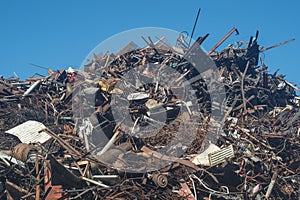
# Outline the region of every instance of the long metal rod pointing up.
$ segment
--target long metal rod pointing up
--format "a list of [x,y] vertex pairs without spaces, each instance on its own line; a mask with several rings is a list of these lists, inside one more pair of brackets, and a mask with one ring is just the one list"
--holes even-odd
[[191,35],[188,45],[188,47],[190,47],[191,41],[193,37],[193,36],[197,23],[200,13],[201,9],[199,7],[198,11],[195,22],[194,23],[194,24]]

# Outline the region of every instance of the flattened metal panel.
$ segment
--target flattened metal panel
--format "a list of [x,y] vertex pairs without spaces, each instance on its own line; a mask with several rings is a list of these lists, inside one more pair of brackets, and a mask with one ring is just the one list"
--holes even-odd
[[30,120],[11,129],[6,131],[6,133],[8,133],[14,135],[18,137],[22,143],[28,143],[26,144],[32,143],[36,143],[38,142],[43,143],[50,139],[52,137],[45,132],[44,131],[39,133],[39,131],[44,130],[46,127],[41,123],[36,121],[32,121]]

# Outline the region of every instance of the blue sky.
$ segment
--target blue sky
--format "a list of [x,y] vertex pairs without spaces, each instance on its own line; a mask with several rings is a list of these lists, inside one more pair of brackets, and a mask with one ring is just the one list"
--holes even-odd
[[231,0],[225,1],[211,1],[207,0],[191,1],[160,1],[156,0],[146,1],[141,0],[121,1],[109,1],[89,0],[85,1],[65,0],[41,1],[33,0],[23,1],[9,0],[1,0],[0,5],[0,22],[1,26],[0,37],[0,75],[7,77],[12,76],[14,71],[22,78],[29,77],[36,72],[46,74],[46,70],[34,67],[28,64],[32,63],[54,69],[66,68],[70,66],[78,68],[89,52],[101,42],[113,35],[130,29],[144,27],[160,27],[174,30],[191,32],[198,7],[202,9],[194,37],[210,33],[208,39],[204,42],[203,47],[208,50],[235,25],[241,34],[237,36],[232,35],[218,50],[230,43],[242,40],[248,42],[250,35],[255,35],[256,30],[260,31],[258,40],[260,45],[267,47],[289,39],[296,38],[295,42],[265,52],[265,62],[269,67],[270,72],[274,72],[278,67],[280,73],[285,74],[288,80],[300,86],[300,81],[298,77],[300,73],[299,61],[300,43],[300,28],[298,20],[300,16],[299,7],[300,1],[281,1],[277,0],[269,1],[254,0],[250,1]]

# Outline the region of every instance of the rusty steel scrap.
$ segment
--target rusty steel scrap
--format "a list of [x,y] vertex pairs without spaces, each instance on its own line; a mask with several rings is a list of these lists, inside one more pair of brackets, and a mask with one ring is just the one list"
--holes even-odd
[[[258,33],[247,42],[239,42],[228,45],[224,50],[216,51],[225,40],[238,29],[234,28],[205,55],[217,67],[215,72],[205,68],[201,74],[193,62],[199,58],[189,56],[208,36],[200,37],[189,46],[180,41],[173,47],[163,40],[153,41],[153,38],[142,36],[147,45],[139,49],[132,41],[117,54],[109,53],[97,55],[84,66],[84,70],[48,70],[48,76],[37,74],[25,80],[13,77],[9,78],[0,77],[0,199],[163,199],[298,199],[300,195],[300,111],[299,107],[300,99],[296,93],[299,89],[277,72],[271,74],[260,53],[288,42],[264,48],[258,44]],[[219,107],[223,114],[218,123],[213,117],[215,107]],[[212,77],[218,73],[221,85],[207,80],[205,73]],[[219,104],[214,103],[212,92],[224,97]],[[200,73],[202,77],[195,79]]]

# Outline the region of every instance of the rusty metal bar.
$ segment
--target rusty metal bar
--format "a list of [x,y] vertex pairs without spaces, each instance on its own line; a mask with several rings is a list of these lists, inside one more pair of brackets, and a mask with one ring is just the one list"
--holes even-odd
[[234,27],[219,41],[207,54],[209,55],[217,49],[230,35],[236,31],[237,35],[238,33],[237,29],[238,28]]

